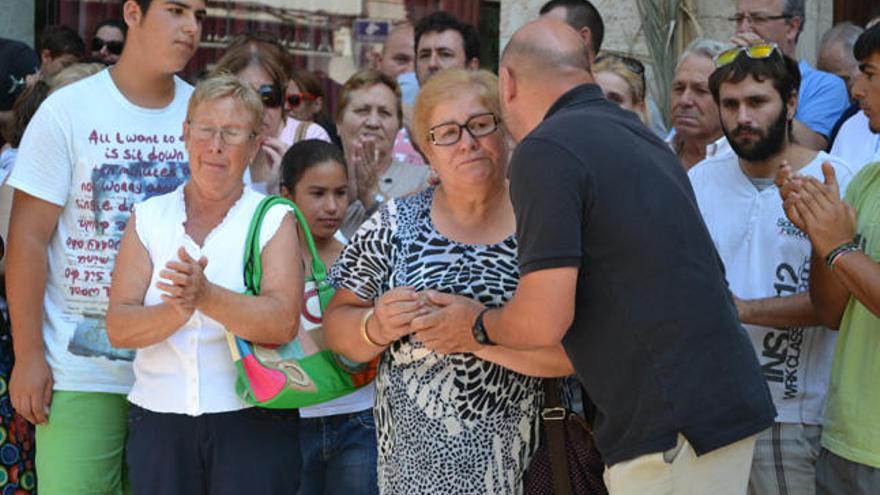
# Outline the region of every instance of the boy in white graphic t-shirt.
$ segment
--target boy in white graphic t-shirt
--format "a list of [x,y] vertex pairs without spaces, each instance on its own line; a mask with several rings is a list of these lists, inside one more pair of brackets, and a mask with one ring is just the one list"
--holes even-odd
[[821,164],[830,163],[845,184],[853,177],[850,167],[838,159],[795,143],[791,136],[792,119],[796,111],[800,76],[796,62],[784,56],[774,44],[726,51],[715,58],[717,68],[710,78],[710,88],[718,105],[723,131],[735,153],[702,161],[688,173],[701,213],[725,266],[727,280],[746,331],[753,344],[778,413],[775,425],[758,437],[749,482],[749,494],[790,494],[807,495],[815,493],[814,476],[825,400],[836,334],[821,325],[808,295],[811,246],[808,237],[786,218],[781,198],[772,180],[784,162],[801,174],[822,177]]
[[133,204],[174,189],[190,175],[181,136],[191,86],[173,75],[185,66],[197,48],[205,9],[205,0],[127,0],[123,5],[123,17],[129,29],[123,53],[115,66],[52,94],[38,110],[23,137],[15,169],[8,183],[16,189],[11,220],[7,279],[16,363],[11,376],[10,393],[15,409],[37,426],[37,473],[41,493],[123,493],[127,402],[125,396],[132,384],[131,351],[111,347],[106,336],[104,320],[115,255]]

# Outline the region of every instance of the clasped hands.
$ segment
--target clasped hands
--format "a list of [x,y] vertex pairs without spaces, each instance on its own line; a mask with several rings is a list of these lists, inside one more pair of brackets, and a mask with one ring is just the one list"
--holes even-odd
[[789,220],[808,236],[816,253],[823,257],[839,246],[854,239],[856,225],[855,210],[840,198],[840,191],[834,168],[827,162],[822,164],[824,183],[813,177],[795,174],[787,163],[784,161],[775,179],[782,198],[784,211]]
[[207,258],[202,257],[198,260],[193,259],[182,246],[178,251],[179,260],[167,262],[164,269],[159,273],[160,278],[155,287],[164,292],[161,296],[162,301],[174,307],[184,317],[188,319],[199,305],[205,300],[209,292],[211,285],[205,276],[204,271],[208,263]]
[[373,315],[368,323],[367,330],[372,340],[385,344],[389,344],[410,333],[428,349],[443,354],[473,352],[481,348],[472,335],[472,326],[483,305],[466,297],[447,294],[431,290],[417,291],[411,287],[399,287],[386,292],[376,300]]

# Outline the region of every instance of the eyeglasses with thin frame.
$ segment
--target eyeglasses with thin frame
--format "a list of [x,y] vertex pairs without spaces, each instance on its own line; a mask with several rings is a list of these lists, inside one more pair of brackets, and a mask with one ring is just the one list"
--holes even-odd
[[498,127],[498,119],[495,114],[488,112],[471,116],[463,125],[456,122],[452,122],[440,124],[429,129],[428,136],[432,144],[440,146],[448,146],[456,144],[462,138],[462,130],[465,130],[475,139],[486,136],[496,131]]
[[770,57],[775,53],[780,53],[776,43],[763,43],[749,46],[731,48],[720,53],[714,58],[716,68],[723,67],[735,61],[739,54],[744,52],[749,59],[765,59]]
[[776,15],[772,15],[757,13],[738,13],[728,17],[728,20],[735,23],[738,25],[742,24],[747,19],[751,25],[762,25],[773,20],[786,19],[790,19],[792,16],[784,14]]
[[283,95],[280,86],[273,84],[266,84],[258,87],[257,91],[261,98],[263,105],[267,108],[277,108],[282,105]]
[[99,52],[105,45],[109,53],[116,55],[120,55],[123,50],[124,45],[124,41],[117,41],[113,40],[109,41],[106,41],[96,36],[97,37],[93,37],[92,42],[91,48],[93,52]]
[[315,101],[318,97],[309,93],[304,92],[302,93],[295,93],[287,95],[286,99],[288,103],[291,107],[296,107],[300,105],[304,101]]
[[190,135],[193,140],[205,142],[213,140],[215,135],[220,134],[221,141],[228,146],[239,146],[243,144],[248,140],[253,138],[257,135],[254,131],[249,132],[245,129],[236,127],[226,127],[218,128],[196,123],[189,121],[190,131]]

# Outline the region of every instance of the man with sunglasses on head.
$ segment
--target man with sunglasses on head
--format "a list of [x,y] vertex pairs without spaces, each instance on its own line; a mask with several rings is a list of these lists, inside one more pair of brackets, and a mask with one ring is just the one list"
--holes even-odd
[[125,40],[125,35],[127,31],[127,27],[125,23],[117,19],[108,19],[99,23],[96,27],[93,32],[91,43],[91,57],[107,65],[111,65],[117,62],[122,52]]
[[7,287],[16,360],[9,385],[13,407],[36,426],[38,488],[42,494],[125,493],[124,470],[128,404],[126,396],[132,386],[132,351],[113,348],[107,338],[104,319],[115,256],[132,207],[146,198],[173,190],[190,175],[181,134],[191,87],[174,74],[185,67],[197,48],[205,9],[205,0],[126,0],[121,6],[129,37],[117,64],[50,95],[35,114],[23,136],[9,184],[16,190],[11,215],[7,272]]
[[721,127],[733,152],[702,161],[688,172],[702,216],[725,267],[726,278],[742,322],[755,351],[778,413],[773,426],[758,435],[748,488],[749,495],[812,495],[824,406],[836,334],[822,326],[809,296],[810,242],[801,230],[787,220],[781,199],[772,181],[783,163],[805,176],[822,177],[822,167],[833,167],[844,184],[854,175],[848,164],[823,152],[810,149],[792,140],[792,123],[798,104],[800,73],[797,62],[784,55],[774,43],[729,49],[715,57],[717,68],[709,78],[709,88],[719,111]]
[[[831,132],[835,124],[849,105],[849,99],[846,87],[842,80],[834,75],[814,69],[803,59],[798,64],[801,80],[798,98],[799,102],[793,129],[795,141],[814,150],[827,149]],[[775,43],[784,55],[796,59],[796,46],[806,20],[805,11],[805,0],[736,0],[736,12],[729,20],[735,23],[736,33],[731,40],[736,45],[744,46],[766,42]]]

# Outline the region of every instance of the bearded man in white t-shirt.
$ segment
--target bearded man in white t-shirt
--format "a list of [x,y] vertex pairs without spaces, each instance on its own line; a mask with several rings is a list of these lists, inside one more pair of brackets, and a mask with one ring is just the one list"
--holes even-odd
[[822,178],[822,163],[830,163],[845,186],[853,175],[849,166],[838,159],[797,144],[792,140],[792,123],[797,107],[800,75],[796,61],[784,56],[774,45],[721,53],[715,60],[718,67],[709,78],[710,88],[719,110],[723,131],[735,153],[704,160],[688,172],[700,209],[726,270],[726,277],[742,321],[753,344],[778,412],[775,425],[758,437],[749,482],[749,494],[790,494],[807,495],[815,493],[814,469],[819,447],[823,411],[836,335],[820,325],[809,296],[810,242],[806,235],[786,218],[781,200],[773,180],[780,166],[786,163],[801,174]]
[[185,67],[198,46],[205,9],[205,0],[125,0],[122,15],[130,30],[117,65],[53,93],[40,107],[23,136],[15,168],[9,182],[15,191],[10,227],[7,281],[16,362],[11,375],[10,393],[14,408],[37,427],[37,476],[41,494],[99,493],[118,494],[125,493],[124,468],[128,402],[125,397],[132,383],[131,351],[113,348],[107,340],[104,321],[113,266],[118,245],[133,205],[151,196],[171,191],[190,175],[181,133],[191,86],[173,75]]

